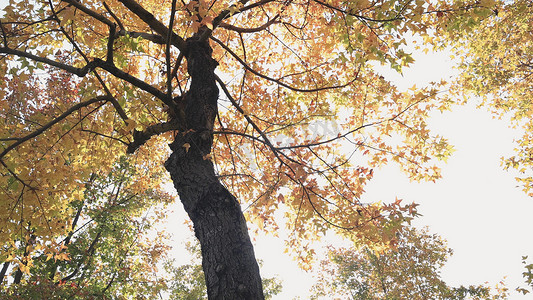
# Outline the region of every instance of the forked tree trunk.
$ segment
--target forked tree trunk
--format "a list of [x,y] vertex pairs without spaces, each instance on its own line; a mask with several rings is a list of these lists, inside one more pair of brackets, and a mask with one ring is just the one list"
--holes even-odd
[[218,90],[214,73],[217,63],[212,57],[212,50],[207,42],[199,42],[195,37],[187,40],[188,50],[185,55],[188,65],[188,72],[191,77],[191,85],[184,98],[187,129],[184,133],[178,133],[174,141],[170,146],[172,153],[165,165],[170,174],[181,201],[194,225],[195,234],[201,244],[202,264],[205,275],[209,299],[224,299],[228,300],[249,299],[264,299],[259,270],[248,233],[245,219],[237,200],[220,182],[216,176],[213,165],[208,156],[211,150],[213,138],[212,132],[217,110]]

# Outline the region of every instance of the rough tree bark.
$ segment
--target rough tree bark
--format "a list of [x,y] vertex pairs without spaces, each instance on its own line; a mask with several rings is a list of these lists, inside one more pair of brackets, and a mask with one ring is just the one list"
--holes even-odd
[[187,40],[187,51],[185,55],[188,65],[188,72],[191,77],[191,84],[189,90],[180,101],[185,101],[179,107],[185,107],[184,112],[174,112],[185,116],[186,130],[177,134],[174,141],[170,146],[172,153],[165,165],[170,174],[181,201],[194,225],[195,234],[201,245],[203,266],[209,299],[264,299],[259,270],[248,233],[246,222],[238,201],[220,182],[215,174],[214,167],[208,155],[211,151],[213,139],[213,126],[217,112],[218,88],[216,84],[214,71],[218,63],[212,58],[212,50],[208,42],[200,40],[197,35]]

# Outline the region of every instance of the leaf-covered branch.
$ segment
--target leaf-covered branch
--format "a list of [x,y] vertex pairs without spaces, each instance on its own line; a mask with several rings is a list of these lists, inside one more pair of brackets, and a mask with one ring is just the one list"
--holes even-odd
[[38,136],[56,124],[69,116],[73,113],[84,107],[86,107],[94,103],[101,102],[105,102],[110,101],[111,97],[106,95],[102,95],[94,98],[77,104],[73,106],[67,110],[62,114],[56,117],[52,120],[38,129],[25,136],[21,137],[15,138],[15,142],[6,147],[0,154],[0,160],[9,152],[23,143]]

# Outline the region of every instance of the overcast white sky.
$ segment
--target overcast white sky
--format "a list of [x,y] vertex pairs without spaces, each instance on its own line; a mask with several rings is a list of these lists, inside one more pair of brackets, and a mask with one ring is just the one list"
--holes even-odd
[[[419,226],[429,226],[432,232],[439,234],[448,240],[450,246],[455,252],[443,271],[443,278],[451,285],[489,283],[494,284],[506,277],[505,281],[510,289],[514,290],[519,285],[523,286],[521,256],[526,255],[533,255],[533,242],[531,230],[531,212],[533,212],[533,199],[526,196],[517,185],[515,178],[518,174],[512,171],[504,171],[501,165],[501,157],[512,155],[514,146],[513,141],[522,135],[519,131],[509,128],[509,121],[493,119],[491,115],[483,109],[476,109],[476,98],[469,105],[456,107],[450,112],[435,114],[430,123],[430,128],[436,133],[443,135],[454,145],[456,150],[443,169],[443,178],[435,183],[411,183],[393,166],[378,172],[367,190],[367,196],[385,199],[397,197],[420,204],[419,211],[424,215],[414,222]],[[451,61],[445,53],[435,55],[417,56],[417,62],[411,70],[407,71],[403,79],[395,78],[401,84],[409,86],[411,82],[422,83],[432,80],[437,80],[440,74],[450,74]],[[527,299],[532,296],[522,296],[517,293],[512,293],[510,299]]]
[[[516,185],[513,173],[503,171],[500,165],[500,157],[511,152],[514,132],[508,129],[505,122],[491,119],[489,114],[469,106],[456,108],[453,112],[437,116],[431,121],[438,132],[448,137],[451,143],[455,145],[456,151],[444,167],[443,178],[435,183],[411,183],[394,166],[376,173],[376,177],[367,190],[368,198],[387,199],[397,197],[420,204],[419,211],[423,216],[417,219],[414,224],[418,226],[429,226],[432,232],[439,234],[448,240],[450,246],[455,252],[443,271],[443,277],[450,285],[477,284],[487,281],[493,284],[507,276],[508,287],[513,289],[522,284],[522,274],[521,255],[533,255],[533,241],[531,237],[531,213],[533,209],[533,199],[527,197]],[[509,299],[520,299],[519,295],[514,295]]]

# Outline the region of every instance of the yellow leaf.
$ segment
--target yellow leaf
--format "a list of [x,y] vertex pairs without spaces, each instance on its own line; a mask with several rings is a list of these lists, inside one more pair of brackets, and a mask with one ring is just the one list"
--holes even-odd
[[55,256],[55,258],[56,260],[67,261],[71,259],[68,257],[68,253],[61,253]]
[[213,30],[213,26],[212,21],[213,23],[213,17],[211,16],[207,16],[202,20],[202,24],[209,28],[211,30]]
[[133,120],[130,119],[125,121],[127,125],[125,129],[125,130],[129,132],[133,130],[135,127],[136,129],[137,123]]
[[60,25],[63,26],[74,20],[75,16],[75,8],[71,6],[67,6],[63,11],[61,15],[62,19],[61,17]]
[[370,2],[367,0],[359,0],[358,2],[357,0],[356,6],[358,9],[362,9],[366,8],[370,6]]
[[20,271],[28,275],[30,274],[29,270],[29,266],[28,268],[27,266],[23,264],[19,264],[18,266]]

